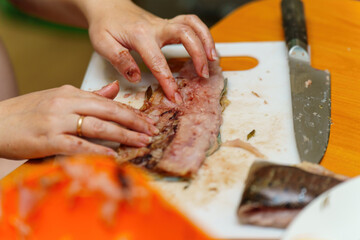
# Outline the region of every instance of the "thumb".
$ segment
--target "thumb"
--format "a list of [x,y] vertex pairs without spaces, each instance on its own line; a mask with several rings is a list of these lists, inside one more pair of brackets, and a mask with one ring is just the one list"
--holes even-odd
[[119,87],[119,83],[117,80],[103,87],[99,90],[94,91],[93,93],[110,99],[114,99],[117,95],[120,89]]

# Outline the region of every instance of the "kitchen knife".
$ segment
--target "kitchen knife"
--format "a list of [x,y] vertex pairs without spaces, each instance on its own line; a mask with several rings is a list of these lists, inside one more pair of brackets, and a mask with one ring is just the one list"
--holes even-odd
[[296,142],[300,160],[316,163],[320,162],[327,148],[330,130],[331,119],[330,80],[330,72],[314,69],[310,64],[310,58],[308,48],[307,36],[303,4],[300,0],[282,0],[281,5],[284,31],[288,50],[288,55],[290,74],[290,79],[292,102],[293,120]]

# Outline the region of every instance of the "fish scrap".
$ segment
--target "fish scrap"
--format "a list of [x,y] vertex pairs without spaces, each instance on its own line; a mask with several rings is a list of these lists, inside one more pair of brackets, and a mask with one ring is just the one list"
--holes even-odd
[[261,226],[281,228],[286,228],[289,224],[303,208],[319,195],[346,180],[347,177],[335,174],[318,165],[307,163],[291,166],[280,165],[268,162],[261,161],[257,161],[251,167],[246,181],[242,199],[238,211],[238,216],[241,223]]

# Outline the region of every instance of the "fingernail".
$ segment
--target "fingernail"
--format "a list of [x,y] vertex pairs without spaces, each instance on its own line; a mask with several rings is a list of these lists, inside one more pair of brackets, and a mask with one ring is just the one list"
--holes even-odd
[[213,60],[218,60],[218,57],[215,49],[213,49],[212,48],[211,53]]
[[180,94],[181,93],[176,92],[174,96],[175,98],[175,102],[178,104],[182,104],[183,102],[182,98]]
[[159,134],[160,130],[159,132],[159,129],[154,126],[152,126],[151,129],[152,133],[156,135]]
[[117,158],[118,157],[118,153],[113,150],[109,150],[107,153],[107,155],[113,157]]
[[126,74],[127,78],[130,82],[134,82],[135,83],[140,81],[141,79],[141,77],[139,73],[134,69],[131,69],[127,71]]
[[102,90],[113,84],[115,81],[114,82],[107,84],[104,86],[102,86],[100,90]]
[[150,119],[152,118],[145,117],[145,120],[149,123],[153,125],[155,124],[154,120]]
[[159,132],[159,131],[155,126],[151,125],[147,127],[144,132],[146,134],[149,136],[157,135]]
[[143,146],[149,145],[148,144],[152,141],[152,138],[148,136],[144,135],[142,135],[141,138],[142,143],[145,144],[147,144]]
[[209,78],[209,71],[208,66],[206,63],[203,67],[202,72],[202,77],[207,78]]

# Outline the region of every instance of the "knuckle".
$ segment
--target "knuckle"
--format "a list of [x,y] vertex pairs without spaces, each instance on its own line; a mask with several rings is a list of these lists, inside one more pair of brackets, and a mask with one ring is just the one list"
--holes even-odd
[[130,56],[129,50],[127,49],[123,49],[123,50],[116,52],[118,51],[111,51],[111,53],[109,57],[109,59],[112,65],[118,66],[123,64],[126,60],[123,58],[126,58]]
[[174,18],[178,18],[184,20],[187,18],[185,17],[189,15],[186,14],[181,14],[176,17]]
[[83,143],[81,140],[76,140],[66,136],[64,141],[62,143],[62,148],[65,152],[69,154],[79,152]]
[[166,65],[166,63],[161,55],[154,55],[150,57],[151,68],[152,72],[161,73],[161,72],[164,73],[168,71],[164,71],[166,68],[165,63]]
[[144,36],[146,36],[148,32],[148,31],[147,27],[146,29],[143,23],[136,23],[132,29],[134,36],[137,38]]
[[42,127],[48,131],[48,134],[51,134],[53,130],[57,128],[57,120],[58,118],[54,115],[56,114],[47,114],[42,117],[43,119],[43,123]]
[[48,137],[47,135],[46,142],[47,143],[46,145],[48,149],[48,151],[52,153],[53,154],[57,154],[62,151],[63,146],[59,140],[56,135],[49,135]]
[[206,55],[203,49],[200,48],[200,49],[195,50],[193,55],[195,56],[192,56],[199,59],[199,61],[206,63],[207,63]]
[[150,62],[154,65],[158,66],[162,66],[163,64],[163,58],[161,56],[157,55],[153,55],[150,60],[152,61]]
[[119,54],[117,52],[111,51],[109,58],[109,60],[111,63],[111,64],[116,66],[117,65],[120,63]]
[[186,15],[184,16],[185,20],[185,21],[190,22],[192,22],[200,20],[199,17],[193,14],[188,14],[190,15]]
[[110,115],[119,116],[121,113],[121,107],[117,106],[117,105],[110,101],[109,101],[106,106],[105,111],[106,116],[112,116]]
[[191,28],[185,25],[180,25],[178,28],[178,34],[184,35],[188,35],[191,34]]
[[92,126],[92,129],[95,135],[100,135],[107,131],[107,127],[105,123],[106,122],[99,121],[95,121]]
[[64,97],[60,96],[56,96],[48,100],[49,110],[52,111],[60,109],[62,109],[66,103],[67,99]]
[[127,118],[127,121],[133,125],[137,125],[139,120],[138,116],[133,112],[129,111]]
[[130,139],[128,135],[122,130],[119,130],[118,134],[120,142],[124,144],[128,144],[130,143]]
[[60,92],[61,91],[67,92],[72,91],[76,89],[74,86],[67,84],[65,85],[64,85],[60,87],[59,88]]

